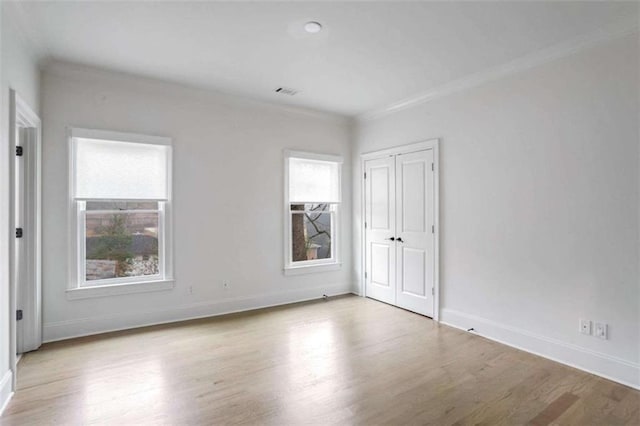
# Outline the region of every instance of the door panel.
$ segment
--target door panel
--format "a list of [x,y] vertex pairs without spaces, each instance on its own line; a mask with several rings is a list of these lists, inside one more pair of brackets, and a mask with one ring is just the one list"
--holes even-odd
[[395,193],[396,189],[395,178],[395,161],[392,156],[380,159],[372,160],[365,162],[365,172],[367,176],[365,183],[365,220],[366,224],[365,235],[365,270],[367,275],[365,279],[366,291],[367,296],[391,304],[395,303],[396,258],[395,244],[390,238],[394,237],[395,229]]
[[391,194],[390,188],[391,184],[391,174],[393,170],[385,165],[382,167],[372,167],[368,173],[371,185],[371,213],[370,228],[373,230],[387,231],[392,229],[391,223],[391,214],[392,206],[390,198]]
[[434,216],[433,207],[433,175],[432,171],[433,155],[433,150],[428,150],[396,156],[396,184],[397,190],[396,207],[398,247],[396,251],[396,304],[401,307],[428,316],[433,316],[434,254],[434,236],[432,229]]
[[383,244],[371,243],[371,269],[370,280],[377,285],[389,287],[391,283],[389,272],[390,268],[389,267],[394,260],[389,244]]
[[400,282],[402,286],[401,292],[405,294],[424,297],[426,296],[426,290],[424,284],[426,280],[426,251],[421,249],[409,248],[402,246],[398,249],[402,251],[400,256],[403,262],[401,269],[403,276]]
[[404,203],[402,210],[401,230],[408,232],[424,232],[426,224],[425,221],[425,177],[426,173],[424,161],[415,161],[403,164],[401,170],[403,174],[401,181],[402,185],[402,199]]

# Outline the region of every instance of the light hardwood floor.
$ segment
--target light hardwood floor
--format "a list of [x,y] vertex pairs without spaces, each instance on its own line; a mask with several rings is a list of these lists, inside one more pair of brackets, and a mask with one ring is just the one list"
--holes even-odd
[[340,298],[115,333],[43,345],[40,351],[26,354],[19,364],[18,390],[0,420],[2,424],[249,424],[293,425],[298,424],[505,424],[640,425],[640,392],[597,377],[434,322],[424,317],[368,299],[349,296]]

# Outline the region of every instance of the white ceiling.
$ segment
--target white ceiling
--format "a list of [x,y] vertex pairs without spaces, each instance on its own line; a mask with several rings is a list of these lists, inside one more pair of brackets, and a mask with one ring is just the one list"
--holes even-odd
[[[637,19],[638,3],[616,2],[279,2],[27,2],[19,4],[24,20],[31,23],[31,36],[49,58],[80,63],[263,99],[351,115],[355,115],[379,108],[473,74],[633,18]],[[326,29],[317,35],[306,34],[302,28],[309,19],[321,22]],[[274,94],[277,86],[287,86],[301,91],[293,97]]]

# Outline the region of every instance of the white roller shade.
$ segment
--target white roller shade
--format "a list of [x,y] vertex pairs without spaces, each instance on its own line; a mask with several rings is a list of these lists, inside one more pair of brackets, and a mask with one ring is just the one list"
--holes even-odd
[[341,201],[340,180],[340,162],[326,161],[298,158],[289,158],[289,201],[293,203],[337,203]]
[[113,141],[83,138],[74,138],[74,198],[79,199],[158,200],[167,200],[169,186],[170,146],[162,145]]

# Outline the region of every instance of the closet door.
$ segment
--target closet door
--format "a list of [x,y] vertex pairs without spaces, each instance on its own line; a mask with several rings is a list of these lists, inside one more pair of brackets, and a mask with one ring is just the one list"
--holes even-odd
[[395,166],[395,158],[391,156],[365,162],[365,250],[366,254],[365,265],[366,275],[365,279],[367,296],[390,304],[395,304],[396,292],[396,251],[395,242],[396,212],[395,201],[396,197]]
[[432,166],[433,162],[433,149],[396,156],[396,242],[396,305],[403,308],[428,316],[433,317],[434,255],[434,186]]

